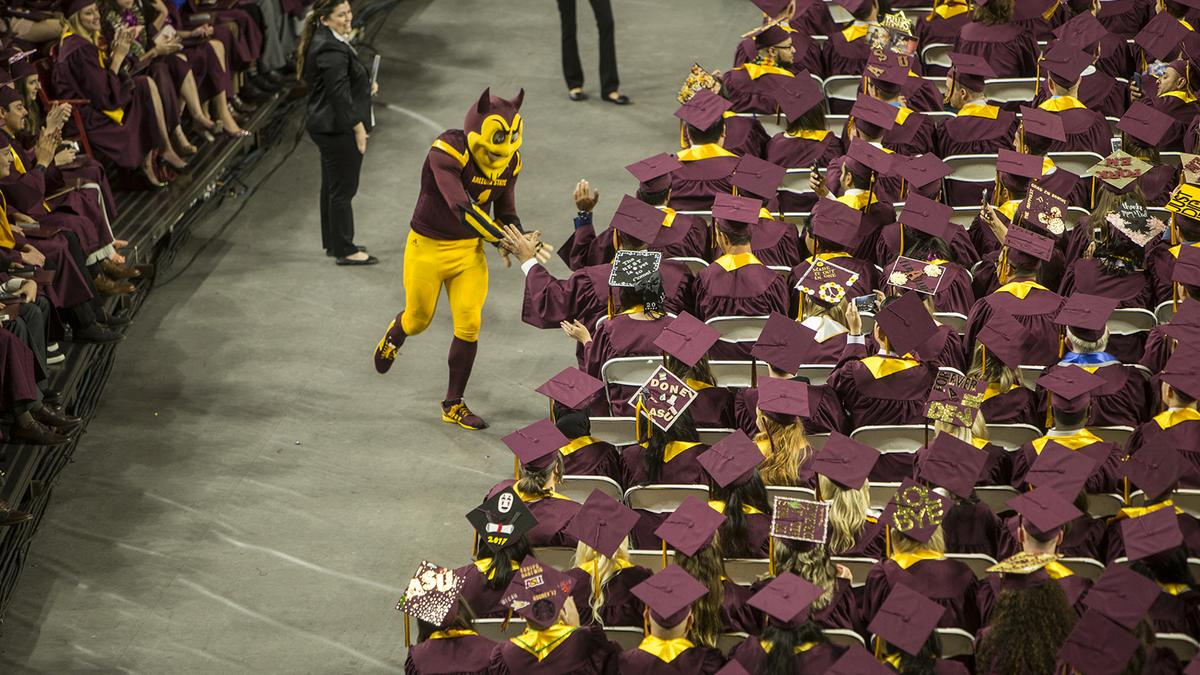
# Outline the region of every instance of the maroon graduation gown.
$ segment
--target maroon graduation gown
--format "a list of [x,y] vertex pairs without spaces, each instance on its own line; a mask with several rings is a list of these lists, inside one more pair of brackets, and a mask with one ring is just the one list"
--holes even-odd
[[55,308],[69,308],[91,300],[93,295],[83,272],[78,266],[70,252],[68,240],[60,236],[49,239],[40,239],[35,242],[28,240],[18,232],[15,233],[16,243],[14,249],[19,249],[28,244],[32,245],[45,256],[46,260],[54,267],[54,277],[48,285],[39,284],[39,292],[44,292]]
[[[58,97],[66,99],[87,99],[91,103],[77,107],[91,145],[122,168],[136,169],[150,151],[157,148],[161,143],[146,79],[141,77],[123,80],[100,64],[100,54],[95,45],[76,35],[71,35],[60,42],[53,74],[55,91]],[[122,122],[118,124],[100,111],[118,109],[125,111]],[[74,120],[68,119],[68,133],[79,133],[74,128]]]
[[1143,100],[1157,110],[1174,118],[1178,123],[1171,125],[1169,133],[1164,137],[1160,146],[1160,150],[1167,151],[1183,151],[1183,136],[1188,126],[1200,112],[1200,103],[1195,100],[1188,101],[1169,95],[1160,95],[1158,96],[1147,96]]
[[[1011,458],[1006,450],[991,443],[987,443],[979,450],[987,455],[987,459],[981,472],[977,484],[982,486],[999,485],[1011,485]],[[924,461],[928,454],[926,446],[917,450],[912,477],[916,478]],[[955,504],[955,509],[961,508],[962,504]],[[992,545],[995,546],[995,538],[992,536]]]
[[[676,257],[707,258],[709,249],[709,223],[701,216],[677,214],[669,227],[663,226],[652,245],[647,246],[647,250],[661,252],[664,259]],[[592,225],[584,225],[575,228],[570,238],[560,249],[560,257],[573,271],[584,267],[612,262],[615,254],[613,227],[607,227],[598,238]]]
[[819,0],[797,0],[796,8],[792,16],[788,21],[789,26],[798,32],[805,35],[830,35],[836,28],[826,4]]
[[1059,351],[1059,331],[1054,319],[1063,301],[1062,297],[1048,290],[1034,287],[1024,299],[1004,291],[997,291],[977,301],[969,315],[964,333],[968,344],[973,344],[982,328],[996,311],[1007,312],[1030,331],[1031,338],[1024,347],[1021,363],[1031,365],[1052,365],[1058,361]]
[[852,40],[847,39],[856,32],[857,26],[853,24],[848,27],[830,34],[826,42],[824,54],[825,61],[824,70],[827,77],[837,75],[861,75],[869,57],[869,40],[866,32]]
[[750,155],[761,158],[765,158],[766,146],[770,138],[760,122],[755,117],[727,116],[725,120],[725,133],[724,148],[740,156]]
[[[971,13],[966,6],[945,5],[942,14],[934,12],[922,17],[914,22],[915,35],[918,39],[918,44],[925,45],[934,43],[953,44],[957,36],[965,25],[971,20]],[[934,75],[934,69],[930,68],[928,72]],[[945,69],[939,69],[937,74],[941,74]]]
[[1096,258],[1082,258],[1077,260],[1068,267],[1059,288],[1060,295],[1066,297],[1077,291],[1083,293],[1120,300],[1119,308],[1154,308],[1154,294],[1153,281],[1147,271],[1126,276],[1117,276],[1103,270]]
[[[531,547],[542,547],[551,546],[574,547],[579,541],[564,530],[580,508],[580,504],[569,498],[545,497],[524,502],[538,523],[525,534]],[[489,491],[486,498],[490,498],[505,488],[513,486],[514,480],[509,479],[499,483]]]
[[951,367],[962,371],[966,371],[967,358],[963,336],[948,325],[941,324],[934,335],[916,350],[918,357],[936,367]]
[[[1084,454],[1096,462],[1084,485],[1084,491],[1090,493],[1107,493],[1120,491],[1122,474],[1120,467],[1120,461],[1124,454],[1120,448],[1114,444],[1106,442],[1096,442],[1073,450]],[[1027,473],[1038,457],[1039,453],[1029,441],[1012,454],[1012,486],[1023,491],[1031,487],[1025,480]]]
[[695,424],[699,428],[732,428],[734,419],[733,404],[735,394],[731,389],[718,386],[707,386],[703,388],[696,389],[696,385],[689,383],[699,394],[697,398],[688,408]]
[[601,627],[597,625],[578,628],[556,646],[540,662],[536,657],[509,641],[499,643],[493,652],[488,672],[492,675],[557,675],[564,673],[584,675],[617,675],[617,657],[620,651],[617,645],[607,640]]
[[[235,70],[241,70],[255,63],[261,54],[264,37],[261,30],[251,14],[245,10],[237,7],[215,10],[197,0],[188,0],[185,14],[206,13],[214,18],[214,36],[226,43],[226,52],[229,64]],[[225,24],[235,24],[232,28]]]
[[1093,152],[1103,157],[1112,152],[1111,141],[1112,133],[1108,122],[1102,113],[1090,107],[1073,108],[1056,112],[1050,110],[1051,114],[1056,115],[1062,120],[1067,137],[1067,141],[1052,141],[1048,152]]
[[[1102,366],[1087,369],[1105,381],[1098,389],[1091,392],[1091,411],[1087,424],[1091,426],[1127,426],[1136,427],[1152,413],[1150,407],[1153,399],[1148,381],[1142,374],[1115,361],[1111,361]],[[1073,366],[1056,365],[1046,370],[1046,374],[1059,369]]]
[[782,86],[790,79],[795,79],[786,75],[769,73],[761,75],[758,79],[753,79],[745,68],[740,66],[727,72],[723,77],[722,94],[730,102],[733,110],[740,113],[775,114],[779,108],[773,88]]
[[741,586],[728,579],[722,579],[723,588],[721,608],[720,612],[723,632],[753,632],[760,626],[754,611],[746,602],[753,596],[749,587]]
[[[981,553],[996,559],[998,546],[1004,524],[988,505],[981,502],[967,502],[959,501],[952,506],[943,524],[947,553]],[[989,458],[989,462],[994,462],[996,458]]]
[[716,193],[732,193],[732,184],[730,178],[739,160],[739,156],[718,156],[685,162],[683,167],[673,172],[671,178],[671,194],[669,206],[678,210],[698,211],[711,209]]
[[[1146,266],[1154,286],[1154,298],[1156,303],[1172,299],[1173,285],[1171,279],[1178,253],[1182,245],[1172,246],[1167,241],[1152,243],[1147,251],[1146,260]],[[1200,244],[1193,243],[1189,246],[1200,247]]]
[[868,575],[864,589],[863,610],[864,620],[869,625],[893,587],[899,584],[907,586],[946,608],[939,622],[939,627],[956,627],[973,634],[980,626],[976,597],[978,582],[970,568],[960,561],[948,559],[932,559],[915,562],[906,570],[890,559],[886,559],[873,567]]
[[1147,205],[1153,207],[1164,207],[1169,200],[1171,192],[1177,187],[1179,179],[1179,170],[1171,165],[1160,164],[1153,167],[1137,179],[1138,185],[1147,201]]
[[[996,602],[1004,589],[1002,575],[998,573],[991,573],[979,586],[977,597],[981,619],[984,624],[988,622]],[[1054,580],[1066,596],[1068,602],[1076,611],[1081,616],[1085,608],[1082,604],[1083,597],[1091,587],[1091,582],[1080,576],[1072,574]]]
[[719,316],[765,316],[775,312],[786,313],[788,309],[788,292],[783,276],[762,264],[749,263],[727,271],[717,261],[699,273],[696,288],[697,317],[703,320]]
[[[818,626],[822,628],[845,629],[863,633],[866,628],[860,613],[856,596],[850,581],[842,578],[836,578],[831,599],[827,605],[811,614],[811,620]],[[756,582],[749,587],[752,596],[768,584],[772,579],[763,579]],[[758,612],[760,628],[763,615]],[[758,630],[751,634],[757,634],[762,631]]]
[[491,654],[497,645],[494,641],[476,634],[450,638],[429,639],[413,646],[409,649],[405,664],[405,675],[486,675]]
[[621,478],[620,469],[619,455],[615,447],[609,443],[595,439],[589,439],[593,442],[568,452],[564,450],[564,475],[579,475],[608,477],[619,483]]
[[[659,477],[654,484],[705,484],[707,475],[697,458],[709,447],[704,444],[697,444],[668,459],[663,465]],[[624,489],[649,483],[643,464],[644,447],[640,445],[631,445],[623,448],[620,453],[622,479],[621,484]]]
[[964,25],[955,42],[953,51],[981,57],[987,61],[998,77],[1004,78],[1017,77],[1034,77],[1038,52],[1036,42],[1030,33],[1013,24],[1002,24],[989,26],[972,21]]
[[1195,639],[1200,639],[1200,592],[1193,589],[1176,594],[1164,590],[1156,599],[1149,611],[1149,617],[1156,633],[1183,633]]
[[[766,147],[766,160],[785,168],[809,168],[815,164],[822,168],[828,166],[829,162],[843,153],[839,138],[831,132],[825,131],[824,137],[820,140],[789,136],[784,133],[777,134],[771,138]],[[788,211],[795,210],[786,205],[781,195],[781,207]]]
[[1104,27],[1112,33],[1123,39],[1133,39],[1136,35],[1149,21],[1153,16],[1155,12],[1153,3],[1148,3],[1141,0],[1106,0],[1101,3],[1097,18]]
[[696,645],[679,654],[670,662],[665,662],[655,655],[637,648],[624,651],[618,656],[618,672],[624,675],[713,675],[725,665],[725,659],[718,649]]
[[985,399],[981,408],[985,421],[990,424],[1031,424],[1041,427],[1044,423],[1044,412],[1039,406],[1038,398],[1032,390],[1019,386],[1006,392],[1000,393]]
[[[792,222],[763,217],[751,229],[751,247],[753,253],[764,266],[792,267],[802,259],[804,247],[800,239],[798,228]],[[719,251],[713,254],[719,256]]]
[[900,154],[908,156],[915,156],[935,151],[935,125],[933,119],[909,108],[909,113],[903,124],[897,123],[892,129],[885,131],[882,142],[883,146]]
[[860,359],[853,359],[843,363],[831,375],[828,383],[837,394],[847,412],[849,429],[870,425],[909,424],[920,424],[924,422],[925,401],[932,386],[936,371],[934,367],[925,363],[876,379]]
[[[1105,520],[1084,514],[1065,525],[1063,542],[1058,548],[1058,552],[1065,557],[1084,557],[1102,561],[1104,557]],[[1005,531],[1007,535],[1001,539],[999,558],[1007,558],[1019,552],[1017,541],[1020,518],[1016,514],[1005,518]]]
[[1167,335],[1162,326],[1156,326],[1149,331],[1143,355],[1137,362],[1154,372],[1159,372],[1164,368],[1173,348],[1174,340]]
[[[805,651],[794,655],[793,660],[793,673],[824,673],[830,669],[848,648],[826,643],[820,643]],[[769,657],[763,649],[758,636],[750,635],[730,652],[730,660],[737,661],[748,673],[762,673]]]
[[464,584],[460,592],[462,596],[477,617],[482,618],[500,618],[506,616],[508,609],[500,604],[500,599],[507,588],[493,589],[487,585],[487,579],[473,562],[457,569],[456,573],[464,579]]
[[[882,229],[878,242],[874,262],[886,271],[891,265],[899,254],[900,246],[900,223],[891,223]],[[968,268],[980,259],[967,229],[960,227],[955,227],[950,241],[946,242],[950,249],[951,260],[959,265]]]
[[13,333],[6,329],[0,327],[0,403],[6,411],[19,404],[42,399],[37,385],[38,375],[37,363],[32,350]]
[[[631,592],[633,588],[654,574],[651,570],[636,565],[619,571],[610,578],[603,588],[604,602],[600,610],[601,624],[607,626],[643,626],[643,617],[644,603]],[[591,606],[592,581],[589,573],[579,568],[572,568],[563,572],[575,580],[571,595],[579,612],[581,626],[596,622]]]
[[[16,143],[14,138],[13,147],[21,158],[25,173],[21,176],[14,165],[9,177],[0,182],[12,206],[40,222],[62,227],[76,233],[81,247],[86,254],[112,243],[113,238],[106,224],[106,215],[95,190],[73,190],[47,201],[46,196],[62,190],[62,173],[56,173],[54,164],[43,171],[35,170],[36,158],[33,152]],[[107,183],[99,166],[94,168],[100,175],[97,183],[103,189]],[[42,203],[47,202],[51,209],[48,213]],[[112,199],[110,193],[105,196],[106,204]]]
[[[1106,555],[1103,560],[1106,564],[1110,564],[1119,557],[1124,557],[1126,553],[1123,537],[1123,530],[1120,522],[1125,519],[1125,515],[1119,514],[1116,518],[1108,523],[1106,534]],[[1178,524],[1183,536],[1183,546],[1187,549],[1188,557],[1196,557],[1200,552],[1200,520],[1186,513],[1177,513]]]
[[[903,181],[901,177],[897,174],[895,175],[879,176],[873,185],[872,192],[873,196],[881,202],[891,204],[904,201],[899,198]],[[845,156],[836,158],[830,162],[826,179],[826,185],[830,187],[832,193],[839,196],[843,193],[839,183],[843,164],[845,160]],[[879,227],[896,221],[892,220],[885,223],[880,223]]]
[[1188,488],[1200,488],[1200,420],[1188,420],[1163,428],[1159,421],[1160,417],[1156,417],[1138,426],[1130,437],[1126,447],[1128,454],[1133,455],[1144,445],[1161,443],[1171,447],[1179,448],[1184,461],[1180,478],[1180,486]]
[[960,154],[993,154],[1002,148],[1011,148],[1017,125],[1017,118],[1013,112],[997,108],[995,117],[980,116],[974,113],[964,114],[960,112],[953,118],[946,120],[941,127],[938,137],[937,154],[941,157]]
[[745,520],[744,539],[734,541],[732,535],[726,536],[721,540],[721,547],[724,558],[767,558],[769,553],[768,542],[770,537],[771,521],[771,516],[763,513],[749,513],[744,515]]
[[[653,344],[667,322],[666,318],[652,321],[636,320],[625,314],[620,314],[601,324],[593,334],[593,340],[584,348],[581,369],[594,377],[601,379],[603,364],[613,358],[633,356],[656,356],[662,351]],[[608,387],[611,414],[615,416],[632,416],[632,410],[626,403],[636,387],[613,384]]]
[[[835,430],[840,432],[845,430],[845,414],[835,392],[827,385],[810,385],[808,392],[810,411],[815,411],[811,417],[801,418],[806,434],[825,433]],[[752,437],[758,433],[756,415],[758,392],[757,388],[742,388],[737,391],[733,402],[734,418],[734,426],[741,429]]]

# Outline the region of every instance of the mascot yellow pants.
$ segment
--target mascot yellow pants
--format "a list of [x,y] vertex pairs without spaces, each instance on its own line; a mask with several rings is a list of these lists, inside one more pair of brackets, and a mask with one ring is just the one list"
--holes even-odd
[[412,336],[423,332],[433,319],[442,286],[445,285],[453,320],[453,334],[462,341],[477,342],[480,333],[482,309],[487,296],[489,275],[482,238],[439,240],[426,237],[410,230],[405,247],[403,281],[405,292],[405,309],[400,320],[406,335]]

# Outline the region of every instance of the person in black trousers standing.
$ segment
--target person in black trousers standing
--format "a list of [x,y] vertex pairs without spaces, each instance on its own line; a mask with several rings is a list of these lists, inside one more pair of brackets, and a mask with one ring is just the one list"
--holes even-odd
[[335,257],[337,265],[371,265],[379,260],[354,243],[354,226],[352,202],[358,188],[360,172],[372,123],[370,99],[377,89],[349,41],[352,18],[350,3],[346,0],[317,0],[305,20],[297,57],[298,76],[308,87],[307,130],[320,151],[322,173],[320,203],[322,241],[327,255]]
[[[601,83],[601,92],[604,100],[619,105],[625,105],[631,102],[629,98],[619,92],[619,80],[616,57],[615,36],[615,26],[610,0],[589,0],[598,27]],[[571,101],[583,101],[589,97],[583,90],[584,75],[580,59],[576,34],[576,0],[557,0],[561,21],[562,52],[563,70]]]

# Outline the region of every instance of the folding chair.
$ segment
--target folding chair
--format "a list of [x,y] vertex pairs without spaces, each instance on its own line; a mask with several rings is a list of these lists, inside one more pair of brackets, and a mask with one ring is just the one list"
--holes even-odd
[[757,371],[756,376],[759,381],[769,376],[769,365],[763,362],[736,360],[717,360],[709,362],[710,369],[718,384],[723,387],[741,388],[753,386],[751,372]]
[[822,385],[826,383],[835,366],[822,364],[801,364],[796,374],[808,378],[810,385]]
[[863,77],[859,75],[835,75],[824,79],[823,90],[829,103],[830,109],[839,112],[849,111],[853,106],[862,88]]
[[1031,390],[1036,391],[1036,380],[1044,373],[1045,366],[1021,365],[1018,368],[1022,386]]
[[645,636],[644,629],[640,627],[624,626],[604,626],[603,630],[606,638],[620,646],[622,650],[629,650],[636,649],[641,643]]
[[616,357],[605,362],[601,368],[601,378],[605,383],[605,397],[611,412],[613,401],[609,385],[622,385],[634,387],[639,387],[647,381],[655,370],[663,364],[663,356],[632,356],[630,357]]
[[1158,304],[1154,311],[1155,317],[1160,324],[1165,324],[1171,321],[1175,313],[1175,307],[1173,302],[1169,300]]
[[[947,93],[946,80],[945,76],[935,75],[926,75],[922,79],[932,82],[938,89],[943,96]],[[911,10],[905,8],[905,14],[911,17]],[[924,8],[918,8],[923,10]],[[955,113],[949,113],[952,115]]]
[[[661,550],[629,550],[629,560],[634,564],[652,570],[658,570],[663,568],[663,554]],[[666,554],[668,565],[674,556],[674,551],[668,550]]]
[[972,206],[953,206],[953,212],[950,218],[951,222],[960,225],[965,230],[969,230],[972,224],[979,213],[979,205]]
[[711,446],[722,440],[735,431],[733,428],[701,428],[697,430],[700,438],[700,442]]
[[[1095,153],[1087,152],[1053,152],[1046,154],[1058,167],[1080,176],[1085,176],[1090,168],[1105,158]],[[988,87],[990,93],[991,87],[989,80]]]
[[869,502],[870,507],[875,510],[882,511],[892,499],[898,490],[900,482],[874,482],[868,481],[870,495]]
[[931,439],[935,434],[924,425],[870,425],[857,428],[850,434],[851,438],[884,452],[893,451],[914,452],[925,444],[926,434]]
[[766,486],[768,498],[768,503],[773,505],[775,497],[783,497],[816,501],[816,496],[815,491],[810,488],[802,487],[780,486]]
[[729,633],[722,633],[718,635],[717,642],[717,649],[724,654],[728,654],[733,649],[742,643],[749,635],[743,632],[731,632]]
[[1072,571],[1072,573],[1093,582],[1103,574],[1106,568],[1104,564],[1097,560],[1091,558],[1081,557],[1060,558],[1058,562]]
[[857,633],[849,629],[827,628],[820,630],[830,642],[837,646],[844,647],[849,647],[855,645],[860,646],[865,648],[866,644],[865,640]]
[[565,475],[560,483],[556,486],[556,490],[561,494],[582,503],[591,495],[593,491],[598,490],[618,501],[623,498],[623,492],[620,486],[613,479],[604,476],[582,475]]
[[631,417],[592,417],[590,421],[591,436],[609,443],[619,448],[623,446],[630,445],[637,442],[635,427],[635,419]]
[[87,157],[95,159],[82,119],[81,108],[91,103],[89,99],[60,99],[55,96],[55,89],[53,81],[53,71],[58,48],[56,44],[50,51],[50,57],[37,60],[33,64],[37,73],[40,87],[38,95],[47,113],[55,103],[69,103],[72,107],[71,117],[79,137],[82,150]]
[[987,80],[986,93],[990,103],[1002,106],[1006,104],[1019,103],[1030,104],[1034,98],[1039,80],[1035,78],[996,78]]
[[954,49],[952,45],[944,43],[931,43],[926,45],[921,49],[920,56],[921,62],[928,67],[933,67],[936,69],[943,69],[937,72],[945,73],[951,68],[952,64],[949,58],[949,53]]
[[818,434],[806,434],[806,437],[810,445],[813,449],[818,451],[823,448],[830,435],[829,433],[820,433]]
[[1192,660],[1200,649],[1200,644],[1196,640],[1185,634],[1179,633],[1156,633],[1155,638],[1159,646],[1166,647],[1173,651],[1180,660],[1185,664]]
[[540,561],[554,567],[560,571],[570,569],[573,565],[575,549],[568,547],[534,547],[531,554]]
[[937,368],[939,372],[946,372],[961,377],[965,377],[965,374],[960,370],[956,368],[948,366],[941,366]]
[[1087,496],[1087,512],[1094,517],[1101,518],[1107,518],[1113,516],[1126,505],[1123,496],[1115,493],[1089,493]]
[[700,258],[688,257],[676,257],[669,260],[671,260],[685,264],[693,275],[697,275],[708,266],[708,262]]
[[981,580],[986,578],[989,573],[986,569],[996,564],[996,560],[986,554],[972,553],[948,553],[944,555],[948,559],[957,560],[964,563],[970,568],[977,578]]
[[1039,428],[1027,424],[988,424],[987,428],[990,442],[1006,450],[1014,450],[1031,441],[1043,435]]
[[1174,151],[1164,151],[1160,153],[1160,163],[1176,167],[1180,167],[1182,164],[1182,153]]
[[[972,206],[978,209],[979,200],[978,196],[985,190],[993,187],[996,179],[996,164],[997,156],[993,154],[969,154],[965,155],[952,155],[943,159],[950,166],[952,173],[943,179],[943,184],[946,194],[956,194],[955,199],[961,203],[949,204],[953,206]],[[959,190],[952,191],[948,188],[954,185],[961,186]],[[964,201],[969,197],[971,201]]]
[[1192,516],[1200,516],[1200,489],[1191,489],[1179,488],[1174,491],[1171,497],[1176,506]]
[[1142,332],[1148,332],[1159,323],[1155,313],[1141,308],[1121,308],[1114,311],[1106,323],[1110,334],[1125,335]]
[[474,629],[479,635],[497,642],[503,642],[512,637],[519,635],[524,629],[523,622],[518,618],[510,622],[506,631],[504,628],[505,618],[479,618],[474,621]]
[[850,115],[844,114],[831,114],[826,116],[825,124],[827,130],[840,138],[842,130],[848,121]]
[[1007,504],[1008,500],[1018,496],[1019,492],[1010,486],[976,486],[975,493],[981,502],[989,506],[994,513],[999,514],[1013,510]]
[[811,173],[811,167],[803,167],[801,168],[791,168],[787,169],[779,190],[800,194],[811,192],[809,181]]
[[751,343],[756,342],[769,316],[751,316],[747,317],[735,316],[720,316],[708,319],[705,323],[714,328],[720,333],[719,341],[733,343]]
[[673,512],[683,500],[690,496],[696,496],[707,503],[709,491],[707,486],[696,484],[657,484],[659,485],[636,486],[629,489],[624,496],[624,501],[630,508],[659,513]]
[[935,320],[942,324],[950,326],[957,333],[963,333],[967,319],[964,314],[953,312],[935,312],[934,315]]
[[726,558],[724,562],[726,577],[735,583],[744,586],[749,586],[764,576],[769,574],[770,568],[769,560],[765,558],[760,559],[752,558]]
[[1200,558],[1194,558],[1188,557],[1188,568],[1193,578],[1197,578],[1198,575],[1200,575]]
[[847,557],[833,556],[831,559],[834,563],[843,565],[850,570],[852,577],[851,586],[856,587],[863,586],[868,575],[873,567],[878,564],[877,560],[867,557]]
[[948,659],[965,656],[970,657],[974,655],[974,636],[961,628],[936,628],[935,632],[939,639],[941,646],[943,658]]
[[1128,426],[1108,426],[1104,427],[1089,427],[1090,430],[1102,439],[1107,442],[1113,443],[1121,447],[1125,446],[1134,429]]

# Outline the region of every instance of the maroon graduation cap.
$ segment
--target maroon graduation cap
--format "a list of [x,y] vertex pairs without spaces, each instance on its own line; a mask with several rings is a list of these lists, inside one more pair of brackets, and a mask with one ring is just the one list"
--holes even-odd
[[1097,341],[1102,337],[1109,318],[1120,302],[1106,297],[1077,292],[1069,296],[1055,317],[1055,324],[1068,327],[1079,338],[1090,341]]
[[1134,103],[1129,107],[1116,125],[1117,129],[1127,134],[1148,147],[1159,147],[1174,124],[1174,118],[1141,101]]
[[723,514],[711,508],[705,501],[694,495],[689,495],[664,521],[655,531],[655,535],[684,555],[693,556],[703,547],[710,543],[713,537],[726,518]]
[[681,379],[663,366],[659,366],[627,402],[630,406],[645,413],[654,425],[665,431],[669,429],[698,396],[697,392],[692,389]]
[[757,408],[766,414],[790,420],[797,418],[810,416],[809,401],[809,386],[804,382],[794,380],[778,378],[769,378],[758,382],[758,397]]
[[793,122],[802,117],[815,107],[824,103],[825,95],[817,83],[806,70],[792,78],[772,78],[770,85],[775,87],[776,101],[789,122]]
[[962,376],[946,370],[939,370],[926,402],[925,415],[929,419],[966,428],[972,427],[983,401],[983,395],[988,384],[983,378]]
[[1037,108],[1021,106],[1020,110],[1025,133],[1030,133],[1057,141],[1065,142],[1067,137],[1062,117],[1052,112]]
[[723,488],[733,484],[741,484],[750,480],[755,470],[764,461],[764,456],[757,446],[744,431],[738,429],[728,435],[699,455],[698,461],[712,479],[714,483]]
[[1061,236],[1066,230],[1067,200],[1047,190],[1036,182],[1030,184],[1025,198],[1018,207],[1015,216],[1015,221],[1025,223],[1037,228],[1042,231],[1047,231],[1055,237]]
[[730,179],[731,183],[740,190],[768,200],[774,197],[786,174],[785,168],[751,155],[745,155],[740,158]]
[[655,207],[629,195],[624,195],[613,216],[609,225],[621,233],[647,245],[652,244],[660,232],[664,218],[664,213]]
[[776,495],[773,501],[770,535],[775,537],[822,544],[826,543],[828,532],[829,502],[808,500]]
[[1140,645],[1139,639],[1098,612],[1088,611],[1077,622],[1058,652],[1059,661],[1071,667],[1076,672],[1092,675],[1120,675]]
[[1050,404],[1053,410],[1065,414],[1078,414],[1087,409],[1091,402],[1091,393],[1104,385],[1104,379],[1077,366],[1054,367],[1036,379],[1036,384],[1050,392],[1051,396]]
[[832,306],[838,304],[848,296],[849,290],[859,279],[858,273],[828,260],[817,258],[812,263],[797,283],[796,288],[804,295],[824,306]]
[[892,528],[918,542],[927,542],[933,535],[944,520],[952,504],[949,498],[943,496],[907,477],[901,484],[884,511]]
[[1109,32],[1091,12],[1081,12],[1054,30],[1054,34],[1058,39],[1080,51],[1090,52]]
[[927,295],[935,295],[944,277],[945,268],[938,264],[928,261],[899,256],[888,270],[887,283],[889,285]]
[[986,59],[980,56],[962,53],[952,52],[948,54],[952,65],[950,72],[953,79],[973,91],[984,91],[985,79],[991,79],[999,77]]
[[977,335],[979,342],[1006,365],[1015,369],[1020,365],[1025,353],[1025,345],[1030,336],[1028,330],[1010,314],[1001,310],[993,313]]
[[1025,482],[1036,488],[1047,488],[1059,494],[1068,503],[1073,502],[1076,496],[1082,491],[1087,479],[1096,467],[1097,462],[1086,454],[1073,451],[1058,443],[1050,441],[1044,447],[1026,473]]
[[1188,33],[1188,29],[1168,12],[1163,11],[1156,14],[1134,37],[1134,42],[1145,51],[1151,59],[1160,61],[1173,54],[1179,49],[1180,44]]
[[[833,430],[822,448],[813,459],[813,471],[827,478],[845,489],[854,490],[860,489],[867,480],[871,471],[882,454],[874,448]],[[830,495],[822,495],[828,499]]]
[[687,618],[694,602],[705,595],[708,589],[677,564],[671,564],[631,589],[633,595],[644,602],[650,609],[651,617],[660,627],[671,628],[680,624]]
[[960,227],[950,221],[954,208],[920,195],[910,193],[899,215],[898,220],[901,224],[942,240],[948,243],[953,237],[955,228]]
[[640,514],[596,488],[587,498],[565,529],[567,534],[583,542],[605,557],[612,558],[640,519]]
[[847,250],[855,248],[859,242],[862,212],[848,205],[833,199],[821,199],[814,205],[810,221],[813,234],[820,239],[843,247]]
[[675,116],[696,129],[706,130],[714,126],[732,106],[728,101],[706,89],[702,89],[695,94],[675,112]]
[[1009,499],[1006,504],[1021,515],[1026,528],[1036,537],[1044,539],[1068,523],[1083,515],[1081,511],[1074,506],[1072,502],[1048,486],[1043,486]]
[[1158,509],[1150,513],[1134,518],[1129,518],[1121,521],[1122,536],[1126,551],[1126,557],[1133,562],[1182,545],[1184,541],[1183,535],[1173,508],[1168,507]]
[[554,624],[567,599],[575,583],[575,579],[540,561],[531,555],[523,560],[500,601],[501,605],[507,607],[524,618],[538,625],[547,626]]
[[604,387],[604,382],[574,367],[570,367],[563,370],[538,387],[535,391],[568,408],[576,410],[584,408]]
[[560,431],[552,420],[543,419],[517,430],[501,439],[505,444],[518,458],[522,466],[535,470],[540,470],[550,466],[554,461],[560,449],[571,441]]
[[1139,573],[1124,566],[1112,564],[1107,566],[1104,572],[1096,581],[1092,588],[1084,598],[1083,603],[1088,610],[1102,615],[1128,630],[1134,630],[1147,614],[1162,590],[1155,582]]
[[764,361],[780,372],[795,373],[803,361],[803,352],[802,347],[814,338],[815,332],[787,316],[779,313],[773,313],[768,319],[751,351],[751,356],[755,359]]
[[1057,41],[1042,56],[1042,67],[1048,72],[1051,79],[1061,87],[1070,87],[1079,81],[1082,74],[1092,63],[1092,56],[1069,43],[1064,41]]
[[881,327],[894,351],[900,355],[913,352],[931,338],[937,331],[937,326],[922,302],[918,293],[909,291],[879,311],[875,318],[877,325]]
[[640,182],[640,190],[647,193],[656,193],[666,191],[671,186],[671,173],[683,167],[683,165],[673,154],[661,153],[626,166],[626,169]]
[[486,500],[465,516],[475,529],[483,543],[494,552],[498,552],[520,538],[537,524],[537,520],[511,487],[507,487]]
[[675,318],[670,321],[654,341],[655,346],[691,367],[695,366],[707,353],[720,337],[719,331],[686,312],[682,312]]
[[935,629],[946,610],[942,606],[908,586],[896,583],[868,627],[868,631],[912,656],[917,655]]
[[791,572],[782,572],[764,586],[747,601],[748,605],[762,612],[772,619],[784,625],[798,625],[808,620],[808,609],[812,603],[824,593],[824,589]]
[[965,499],[970,497],[988,458],[986,452],[947,433],[939,432],[932,442],[925,450],[925,454],[920,463],[918,474],[920,479],[949,491]]

